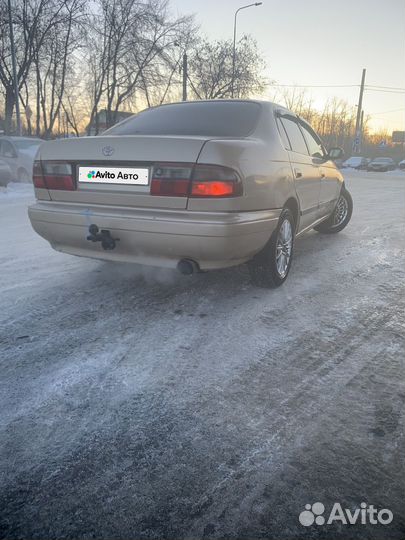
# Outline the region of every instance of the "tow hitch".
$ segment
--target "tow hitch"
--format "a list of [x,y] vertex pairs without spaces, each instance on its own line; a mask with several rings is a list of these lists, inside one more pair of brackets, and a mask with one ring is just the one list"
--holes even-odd
[[105,250],[113,250],[116,246],[116,242],[118,242],[120,238],[112,238],[111,234],[109,230],[99,230],[98,226],[94,224],[91,224],[88,230],[90,234],[86,237],[88,241],[97,242],[101,242],[102,248]]

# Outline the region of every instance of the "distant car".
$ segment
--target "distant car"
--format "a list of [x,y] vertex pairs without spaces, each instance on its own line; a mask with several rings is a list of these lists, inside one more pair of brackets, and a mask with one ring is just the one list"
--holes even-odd
[[400,161],[398,165],[399,169],[404,170],[405,170],[405,160],[401,160],[403,161]]
[[58,251],[96,258],[178,268],[183,274],[235,266],[247,261],[254,284],[265,287],[280,286],[287,277],[292,261],[294,238],[312,228],[324,233],[338,233],[349,223],[352,212],[352,200],[342,176],[331,160],[341,156],[342,150],[337,148],[327,152],[317,134],[307,123],[285,108],[266,102],[242,100],[213,100],[170,104],[148,109],[123,121],[99,136],[46,142],[41,146],[34,167],[34,183],[37,202],[28,209],[32,227]]
[[358,170],[362,170],[366,169],[370,161],[369,159],[364,157],[358,156],[353,156],[343,162],[342,167],[345,168],[353,168]]
[[6,186],[12,179],[12,173],[10,168],[6,162],[0,159],[0,186]]
[[0,136],[0,159],[7,163],[7,164],[11,170],[12,180],[24,182],[29,182],[32,178],[33,163],[38,149],[43,140],[38,138],[21,137],[15,136]]
[[398,167],[397,166],[394,160],[391,158],[379,157],[381,158],[376,158],[371,161],[368,165],[367,167],[367,171],[384,172],[391,171],[389,170],[394,170]]
[[364,162],[359,168],[359,170],[367,170],[367,168],[371,161],[372,161],[371,158],[364,158]]

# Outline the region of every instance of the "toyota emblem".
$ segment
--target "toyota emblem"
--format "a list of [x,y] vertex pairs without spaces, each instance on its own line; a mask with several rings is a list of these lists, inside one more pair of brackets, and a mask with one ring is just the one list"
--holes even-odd
[[106,146],[102,148],[102,151],[103,155],[108,157],[109,156],[113,155],[114,151],[114,148],[111,146]]

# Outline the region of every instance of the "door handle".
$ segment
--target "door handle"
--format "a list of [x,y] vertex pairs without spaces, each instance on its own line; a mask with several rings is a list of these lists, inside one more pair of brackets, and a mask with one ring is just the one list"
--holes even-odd
[[321,170],[320,172],[321,178],[325,178],[326,176],[326,174]]
[[302,176],[302,171],[299,169],[295,168],[294,171],[296,179],[297,178],[301,178]]

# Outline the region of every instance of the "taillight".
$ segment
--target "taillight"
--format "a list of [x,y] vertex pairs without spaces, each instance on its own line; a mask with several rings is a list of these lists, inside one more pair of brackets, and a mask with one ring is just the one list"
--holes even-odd
[[232,169],[227,167],[212,165],[206,165],[200,164],[195,167],[192,179],[192,184],[190,193],[190,197],[233,197],[242,195],[242,183],[236,172]]
[[154,166],[153,171],[151,185],[151,195],[187,197],[189,192],[189,186],[192,169],[192,165],[184,164],[158,164]]
[[37,160],[34,161],[33,170],[33,183],[36,188],[46,188],[45,184],[42,170],[41,161]]
[[242,184],[241,180],[235,171],[229,168],[215,165],[206,165],[200,164],[194,166],[190,164],[158,164],[154,166],[151,184],[151,195],[189,197],[203,197],[208,198],[217,197],[233,197],[242,195]]
[[52,161],[35,161],[34,164],[33,176],[34,186],[38,188],[46,188],[52,190],[63,190],[72,191],[76,189],[75,183],[72,170],[72,165],[66,162]]

